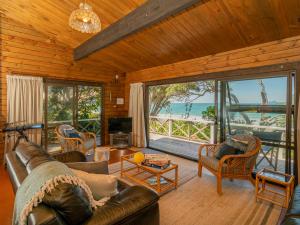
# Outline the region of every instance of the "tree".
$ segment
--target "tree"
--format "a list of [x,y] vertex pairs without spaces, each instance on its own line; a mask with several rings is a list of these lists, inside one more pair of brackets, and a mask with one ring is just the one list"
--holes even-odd
[[154,116],[158,115],[161,110],[170,106],[171,101],[178,101],[186,103],[186,109],[191,109],[190,104],[191,103],[207,93],[213,93],[215,90],[215,86],[213,81],[200,81],[196,82],[191,82],[187,83],[173,84],[153,86],[149,88],[149,99],[150,107],[149,112],[150,116]]
[[79,119],[90,119],[99,118],[100,114],[101,100],[101,88],[97,87],[84,86],[80,86],[78,89],[78,97],[79,95],[78,102],[78,115]]
[[203,111],[202,114],[202,118],[208,120],[214,120],[215,118],[215,107],[213,106],[208,106],[206,109],[206,111]]

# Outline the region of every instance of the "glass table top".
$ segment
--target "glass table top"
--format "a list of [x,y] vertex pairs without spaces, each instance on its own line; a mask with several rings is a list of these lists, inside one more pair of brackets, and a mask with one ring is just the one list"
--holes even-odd
[[288,182],[292,179],[292,175],[284,174],[278,172],[265,169],[263,169],[263,170],[259,172],[259,176],[264,176],[262,177],[269,178],[275,180],[276,180],[287,183]]

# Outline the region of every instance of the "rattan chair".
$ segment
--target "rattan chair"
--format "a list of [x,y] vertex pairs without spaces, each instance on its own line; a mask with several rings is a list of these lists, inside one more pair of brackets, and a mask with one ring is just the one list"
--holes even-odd
[[218,150],[220,145],[212,144],[206,144],[200,145],[199,150],[198,172],[198,176],[201,177],[202,175],[202,167],[204,167],[216,176],[217,180],[217,190],[218,194],[222,195],[222,178],[228,178],[231,180],[236,179],[246,179],[250,181],[254,186],[254,180],[252,177],[252,172],[256,162],[257,157],[261,147],[261,142],[259,138],[253,136],[247,135],[236,135],[231,138],[247,141],[245,148],[245,153],[237,155],[229,155],[223,156],[219,161],[215,156]]
[[[63,152],[74,151],[79,151],[85,154],[93,150],[95,150],[96,146],[96,136],[94,133],[88,132],[80,132],[76,130],[70,125],[61,125],[57,127],[54,129]],[[71,129],[75,130],[75,132],[79,134],[80,138],[71,138],[66,136],[64,131],[66,130],[70,130]]]

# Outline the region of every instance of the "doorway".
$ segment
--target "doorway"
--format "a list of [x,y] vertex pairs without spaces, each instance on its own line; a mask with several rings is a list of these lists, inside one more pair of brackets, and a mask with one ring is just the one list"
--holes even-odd
[[45,80],[45,110],[44,114],[45,121],[44,144],[47,151],[55,151],[61,148],[60,147],[55,132],[56,127],[62,124],[68,124],[73,126],[78,130],[82,132],[92,132],[96,134],[97,145],[101,145],[102,141],[102,126],[103,98],[102,100],[103,92],[102,84],[87,83],[83,82],[73,82],[54,80]]
[[262,141],[263,147],[257,159],[255,169],[258,170],[265,167],[274,170],[292,174],[296,174],[295,128],[295,103],[298,90],[296,83],[296,66],[292,64],[281,65],[209,74],[202,78],[198,76],[158,81],[146,82],[146,108],[145,112],[148,147],[194,160],[198,160],[198,149],[200,144],[211,143],[221,143],[231,136],[237,134],[248,134],[258,136]]
[[262,142],[262,148],[257,159],[255,169],[259,170],[263,168],[268,168],[273,170],[291,174],[294,170],[294,131],[293,127],[294,115],[294,77],[293,73],[286,72],[278,74],[267,74],[254,77],[256,78],[244,77],[241,79],[231,79],[219,81],[220,99],[219,107],[220,141],[224,140],[235,134],[248,134],[256,136],[260,138]]

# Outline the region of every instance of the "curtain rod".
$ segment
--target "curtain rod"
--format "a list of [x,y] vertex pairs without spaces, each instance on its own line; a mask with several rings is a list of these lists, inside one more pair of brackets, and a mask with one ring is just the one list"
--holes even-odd
[[59,81],[74,82],[84,83],[97,84],[97,85],[99,84],[101,85],[105,83],[104,81],[85,80],[84,80],[76,78],[63,77],[53,76],[45,74],[33,73],[23,72],[13,71],[9,71],[8,70],[7,75],[18,76],[23,76],[21,75],[28,76],[38,76],[44,79],[44,81],[53,82],[57,81],[58,83]]
[[38,76],[44,78],[48,77],[50,76],[46,74],[32,73],[25,72],[15,71],[9,71],[8,70],[7,75],[14,75],[12,76],[17,75],[32,76]]

